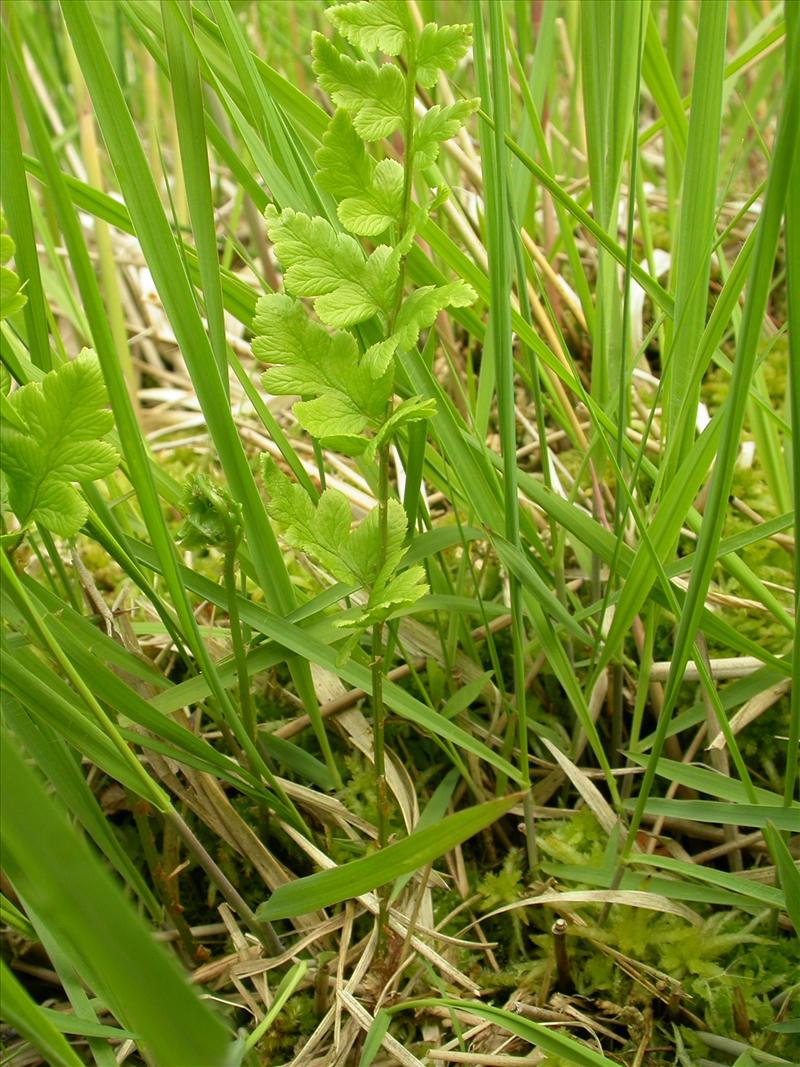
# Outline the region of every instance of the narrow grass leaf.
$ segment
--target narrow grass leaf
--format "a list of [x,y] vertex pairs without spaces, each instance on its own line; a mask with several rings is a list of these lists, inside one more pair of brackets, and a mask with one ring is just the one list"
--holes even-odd
[[[241,442],[207,336],[205,332],[134,124],[89,11],[78,5],[66,4],[63,9],[68,28],[81,63],[115,169],[149,266],[185,358],[200,403],[233,496],[242,504],[247,540],[260,585],[281,611],[290,611],[295,601],[283,555],[267,517]],[[317,737],[335,779],[338,775],[318,707],[308,665],[292,663],[298,689],[312,719]],[[204,670],[214,678],[214,666],[201,641],[196,641],[195,653]],[[217,695],[224,707],[230,705],[223,688],[218,686]],[[195,624],[191,622],[187,628],[192,633]],[[174,560],[172,547],[168,558]]]
[[225,329],[209,165],[202,88],[197,61],[182,33],[180,11],[191,22],[191,6],[188,0],[169,0],[161,6],[175,112],[187,201],[197,253],[210,341],[224,387],[228,385]]
[[786,843],[771,821],[768,825],[768,832],[770,840],[770,847],[775,860],[784,902],[783,906],[788,913],[798,936],[800,936],[800,869],[798,869],[798,861],[793,858]]
[[486,1022],[499,1027],[521,1038],[550,1056],[557,1057],[576,1067],[612,1067],[616,1061],[608,1058],[585,1045],[551,1028],[524,1018],[516,1013],[500,1008],[474,1001],[467,1001],[449,997],[441,997],[407,1001],[390,1008],[392,1015],[403,1010],[425,1008],[448,1008],[469,1013]]
[[[728,6],[721,0],[716,3],[700,6],[697,50],[694,69],[694,80],[703,93],[696,93],[690,117],[676,251],[674,328],[669,331],[673,341],[666,357],[663,376],[665,385],[665,424],[671,432],[678,412],[684,402],[691,374],[693,358],[703,331],[707,306],[712,247],[716,236],[716,196],[722,111],[722,89]],[[673,472],[694,436],[694,423],[683,424],[691,429],[685,440],[670,438],[665,462],[668,470]]]
[[[789,897],[778,889],[732,873],[667,857],[642,854],[631,857],[631,865],[643,865],[655,867],[689,879],[694,879],[741,894],[756,903],[775,908],[786,908]],[[792,862],[792,868],[797,875],[796,869]]]
[[672,667],[667,684],[654,751],[656,755],[645,772],[630,828],[626,852],[630,851],[652,784],[665,733],[676,702],[704,605],[727,507],[749,384],[755,363],[765,308],[770,286],[770,279],[790,176],[798,149],[797,127],[800,104],[798,85],[800,59],[795,52],[790,59],[783,109],[778,130],[763,209],[758,224],[758,235],[732,381],[725,406],[720,448],[715,464],[684,607],[680,617],[673,652]]
[[0,959],[0,982],[3,991],[2,1018],[44,1055],[47,1063],[54,1067],[82,1067],[83,1062],[72,1049],[52,1020],[39,1005],[37,1005],[4,961]]
[[[656,798],[647,800],[644,811],[650,815],[704,823],[720,823],[724,825],[741,825],[764,828],[772,821],[778,829],[795,833],[800,832],[800,808],[785,808],[762,804],[728,804],[720,802],[692,800],[672,800]],[[628,801],[625,805],[628,810],[633,810],[639,801]]]

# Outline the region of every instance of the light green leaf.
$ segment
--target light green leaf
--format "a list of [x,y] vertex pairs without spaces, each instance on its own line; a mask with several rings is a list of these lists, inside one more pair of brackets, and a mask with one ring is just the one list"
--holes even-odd
[[103,438],[113,426],[113,415],[106,408],[106,392],[98,361],[93,352],[84,349],[76,359],[45,375],[41,382],[32,382],[15,391],[7,400],[17,419],[12,426],[6,419],[0,429],[0,457],[9,492],[10,505],[23,527],[36,521],[63,537],[73,536],[84,522],[88,511],[86,503],[71,483],[89,481],[111,474],[118,462],[118,454],[114,446]]
[[375,439],[374,444],[370,442],[370,447],[380,447],[396,434],[403,425],[413,422],[430,418],[436,413],[436,403],[434,399],[415,396],[409,398],[396,407],[379,431]]
[[301,304],[287,296],[275,293],[260,298],[253,323],[254,332],[253,353],[257,358],[275,364],[263,376],[263,384],[267,390],[276,395],[298,395],[309,399],[295,404],[294,410],[301,424],[311,434],[327,441],[353,437],[347,452],[357,455],[369,445],[369,438],[363,436],[366,429],[376,429],[390,399],[392,391],[392,373],[387,373],[377,382],[361,363],[356,342],[351,334],[340,332],[331,335],[318,323],[309,318]]
[[462,307],[471,305],[477,298],[475,291],[466,283],[460,281],[438,286],[425,286],[415,290],[405,298],[397,318],[393,334],[388,338],[371,346],[365,351],[364,362],[374,376],[378,377],[384,373],[394,353],[398,348],[409,349],[417,343],[421,331],[431,326],[439,312],[449,306]]
[[337,233],[325,219],[306,215],[288,208],[279,214],[273,205],[266,207],[265,216],[268,232],[284,270],[284,284],[288,292],[298,296],[315,296],[331,292],[345,280],[353,281],[363,276],[366,258],[359,244],[351,237]]
[[54,1067],[81,1067],[82,1062],[50,1019],[31,997],[4,961],[0,960],[0,976],[3,992],[3,1019],[7,1022],[39,1051],[45,1055],[46,1061]]
[[414,159],[415,165],[423,169],[432,165],[438,156],[441,143],[453,137],[479,105],[479,99],[459,100],[451,105],[432,105],[420,119],[417,125],[414,147],[415,148]]
[[[673,800],[657,798],[648,800],[645,810],[648,814],[692,821],[759,827],[766,827],[771,820],[779,830],[795,832],[800,831],[800,808],[786,808],[764,804],[732,804],[698,800]],[[624,806],[628,809],[632,809],[636,803],[632,801],[626,801]]]
[[383,588],[402,558],[407,527],[407,518],[404,510],[398,501],[390,499],[387,503],[386,524],[386,539],[382,566],[376,570],[375,562],[380,559],[380,515],[379,508],[375,508],[367,514],[353,534],[350,543],[347,547],[347,555],[353,572],[364,586],[371,585],[374,592]]
[[284,537],[292,546],[312,556],[341,581],[371,588],[375,591],[382,590],[402,557],[407,522],[404,510],[398,501],[389,500],[387,510],[386,548],[381,564],[379,512],[375,507],[352,531],[352,514],[350,504],[343,493],[332,489],[324,491],[317,505],[313,504],[307,493],[281,472],[270,456],[263,457],[264,480],[270,497],[267,507],[269,514],[284,530]]
[[400,257],[405,253],[400,245],[394,249],[380,244],[368,257],[362,276],[352,281],[345,281],[336,290],[315,299],[315,311],[326,324],[336,328],[355,325],[376,314],[387,317],[395,295],[399,273]]
[[83,1036],[105,1038],[115,1040],[136,1039],[136,1035],[130,1031],[80,1018],[74,1014],[49,1008],[41,1007],[39,1009],[43,1015],[60,1033]]
[[[373,509],[354,532],[348,546],[350,562],[355,572],[362,574],[362,585],[371,585],[370,597],[364,610],[355,609],[336,620],[334,624],[337,628],[361,631],[377,623],[386,621],[400,608],[411,606],[429,592],[422,566],[413,566],[399,574],[394,573],[403,555],[407,522],[405,511],[398,501],[390,500],[387,507],[387,541],[385,562],[371,583],[367,580],[380,550],[379,508]],[[344,647],[350,650],[351,643]]]
[[345,495],[335,490],[326,490],[315,507],[304,489],[282,474],[272,458],[266,455],[261,458],[264,480],[269,496],[267,511],[271,518],[283,528],[284,539],[295,548],[311,555],[337,578],[348,584],[357,580],[353,571],[342,558],[342,546],[349,537],[352,518],[350,506]]
[[767,836],[771,851],[776,861],[785,908],[794,926],[796,934],[800,937],[800,870],[785,841],[770,822]]
[[398,55],[405,46],[408,39],[413,33],[413,26],[408,8],[404,0],[360,0],[360,2],[339,4],[327,9],[326,14],[337,30],[353,44],[367,52],[379,50],[388,55]]
[[398,346],[398,338],[395,333],[390,336],[369,346],[364,355],[364,365],[368,368],[370,375],[377,379],[384,374],[391,363]]
[[[775,887],[761,884],[741,875],[719,870],[699,864],[678,860],[671,857],[643,854],[636,854],[631,857],[631,863],[657,867],[688,880],[694,879],[732,891],[750,899],[761,905],[767,905],[773,907],[785,907],[784,893]],[[796,868],[792,867],[796,876]]]
[[262,921],[293,917],[360,896],[409,872],[420,869],[502,817],[518,801],[518,795],[494,800],[451,815],[435,825],[418,831],[398,842],[380,850],[380,852],[281,886],[272,895],[270,899],[259,907],[257,914]]
[[440,71],[451,71],[468,51],[471,44],[471,27],[467,25],[448,25],[439,27],[434,23],[426,23],[417,42],[417,80],[423,87],[431,87],[436,83]]
[[241,536],[242,520],[242,509],[240,504],[234,500],[225,486],[217,484],[204,473],[192,475],[185,489],[182,503],[185,519],[177,533],[178,538],[185,547],[194,550],[203,550],[212,545],[224,549],[229,549],[235,546]]
[[356,132],[367,141],[379,140],[390,135],[402,125],[404,114],[405,86],[402,74],[394,64],[385,64],[377,68],[366,61],[356,61],[342,54],[321,34],[315,34],[313,40],[313,68],[321,87],[338,107],[350,112]]
[[[59,947],[85,983],[106,1004],[125,1029],[138,1033],[154,1062],[162,1064],[203,1064],[212,1067],[232,1067],[237,1061],[232,1037],[219,1016],[192,990],[174,959],[152,939],[150,930],[102,864],[49,795],[11,737],[4,733],[0,745],[1,775],[0,831],[4,870],[18,894],[49,929],[58,931]],[[17,999],[17,1006],[41,1037],[45,1030],[52,1049],[61,1049],[61,1058],[47,1061],[72,1066],[75,1060],[64,1056],[63,1045],[53,1038],[54,1028]]]
[[461,281],[457,281],[440,286],[427,286],[416,289],[403,303],[395,324],[395,333],[399,336],[398,346],[407,350],[417,343],[420,331],[432,325],[438,313],[446,307],[465,307],[475,302],[477,295],[471,286]]
[[9,900],[4,894],[0,893],[0,922],[10,926],[28,940],[33,941],[37,939],[36,932],[30,922],[20,909]]
[[474,1001],[461,1000],[451,997],[442,997],[405,1002],[397,1005],[392,1009],[393,1013],[405,1007],[417,1009],[421,1007],[442,1007],[465,1010],[489,1023],[500,1027],[516,1035],[543,1052],[575,1067],[612,1067],[616,1062],[573,1038],[546,1025],[523,1018],[515,1012]]
[[372,1023],[364,1039],[358,1067],[371,1067],[382,1045],[383,1040],[388,1030],[391,1018],[385,1009],[380,1009],[376,1014]]
[[343,225],[353,233],[364,236],[374,236],[381,233],[399,218],[401,210],[404,181],[403,167],[395,161],[387,159],[380,162],[376,167],[369,186],[360,196],[346,198],[339,204],[338,215]]
[[370,596],[366,611],[358,618],[357,626],[365,628],[386,620],[399,608],[412,605],[428,593],[429,589],[425,579],[425,570],[420,566],[414,566],[393,577],[386,585],[376,591]]
[[364,419],[360,412],[354,411],[348,398],[339,393],[333,393],[308,401],[298,401],[294,406],[294,410],[300,422],[310,434],[326,442],[344,439],[348,442],[352,441],[352,448],[346,449],[346,454],[360,454],[370,442],[358,437],[364,426]]
[[360,197],[371,185],[376,163],[368,154],[363,141],[354,130],[349,113],[342,109],[337,109],[322,139],[322,145],[315,155],[319,169],[316,174],[316,180],[320,187],[339,198]]
[[23,308],[27,302],[27,298],[20,290],[20,282],[18,276],[11,269],[0,265],[0,320],[4,320]]
[[0,212],[0,269],[0,322],[23,308],[27,302],[27,298],[21,290],[20,280],[17,274],[5,265],[13,256],[15,251],[15,244],[12,238],[5,232],[6,224],[4,216]]
[[286,541],[295,548],[310,555],[342,582],[367,588],[370,592],[366,608],[341,617],[335,624],[342,628],[359,630],[387,618],[398,607],[412,604],[428,591],[422,567],[415,566],[398,575],[394,574],[404,554],[407,523],[406,511],[397,500],[388,500],[386,514],[386,532],[383,553],[379,508],[375,508],[353,529],[352,512],[346,497],[338,490],[326,489],[315,506],[304,490],[282,474],[270,456],[263,459],[264,480],[270,497],[267,506],[268,514],[283,530]]
[[271,204],[265,211],[268,232],[284,270],[284,287],[295,296],[314,297],[317,314],[326,324],[334,327],[351,326],[386,311],[393,296],[399,269],[399,254],[395,251],[381,244],[368,258],[353,237],[337,233],[327,221],[320,217],[313,218],[288,208],[279,214]]

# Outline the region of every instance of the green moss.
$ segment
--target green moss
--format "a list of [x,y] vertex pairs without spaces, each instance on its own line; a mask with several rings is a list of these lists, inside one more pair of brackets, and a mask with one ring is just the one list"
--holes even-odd
[[275,1064],[284,1062],[291,1058],[299,1044],[312,1033],[319,1021],[315,1012],[313,994],[309,993],[300,993],[294,995],[286,1004],[256,1048],[256,1053],[263,1067],[271,1067]]
[[541,823],[538,828],[537,841],[540,851],[549,858],[563,864],[593,867],[598,866],[602,859],[606,839],[594,815],[587,809],[582,809],[567,819]]

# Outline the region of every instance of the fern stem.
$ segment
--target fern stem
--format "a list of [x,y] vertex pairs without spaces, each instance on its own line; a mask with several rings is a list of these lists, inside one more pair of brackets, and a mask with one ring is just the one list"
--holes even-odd
[[[408,65],[406,72],[406,85],[404,134],[404,178],[402,204],[399,228],[399,239],[402,241],[408,228],[413,188],[413,167],[415,147],[414,140],[414,106],[416,90],[416,57],[415,42],[410,41]],[[394,308],[389,322],[387,335],[391,335],[402,303],[407,255],[403,255],[400,260]]]
[[378,623],[373,626],[372,645],[372,677],[374,720],[373,725],[373,740],[376,787],[378,843],[380,848],[385,847],[388,842],[389,810],[388,790],[385,773],[385,706],[383,700],[383,625]]
[[[383,632],[384,623],[374,623],[372,635],[372,687],[373,709],[373,742],[377,808],[378,838],[379,847],[384,848],[388,842],[389,814],[389,799],[385,771],[385,723],[386,713],[383,696],[384,648]],[[388,445],[379,450],[378,506],[379,510],[379,568],[383,567],[386,559],[388,536],[389,464]],[[381,895],[381,928],[385,922],[384,899]]]
[[[384,647],[384,623],[378,622],[372,628],[372,668],[373,742],[377,811],[378,844],[381,849],[388,843],[390,804],[385,771],[385,709],[383,697]],[[408,227],[413,186],[414,126],[414,105],[416,85],[416,43],[410,39],[406,83],[404,134],[404,177],[402,205],[398,237],[402,241]],[[383,445],[378,451],[379,469],[378,487],[379,529],[379,572],[386,560],[388,541],[389,467],[389,445]],[[400,259],[394,306],[387,325],[387,336],[391,335],[402,304],[405,276],[406,255]],[[383,933],[386,928],[388,904],[385,892],[380,890],[379,937],[383,942]],[[391,403],[384,414],[386,420],[391,413]]]
[[[505,134],[509,116],[508,81],[503,11],[499,4],[488,7],[491,66],[486,52],[481,5],[475,2],[476,55],[480,66],[482,89],[487,100],[491,98],[494,123],[494,140],[486,139],[485,170],[489,248],[491,302],[490,323],[497,379],[498,414],[502,460],[505,533],[507,540],[518,548],[521,544],[516,447],[515,379],[510,298],[512,264],[509,252],[511,244]],[[522,787],[525,791],[524,816],[528,869],[534,870],[538,861],[530,774],[525,659],[525,635],[522,587],[516,575],[509,573],[515,715]],[[517,285],[520,291],[525,287],[524,273]],[[539,443],[543,451],[546,447],[546,438]]]
[[[378,622],[373,625],[372,638],[372,660],[373,750],[376,796],[378,840],[379,849],[387,846],[389,833],[390,805],[385,769],[385,726],[386,712],[383,697],[384,647],[383,635],[384,623]],[[379,509],[379,570],[386,561],[388,535],[389,463],[388,446],[383,446],[379,451],[378,505]],[[378,937],[380,946],[384,945],[384,933],[387,929],[388,903],[385,887],[379,889]]]

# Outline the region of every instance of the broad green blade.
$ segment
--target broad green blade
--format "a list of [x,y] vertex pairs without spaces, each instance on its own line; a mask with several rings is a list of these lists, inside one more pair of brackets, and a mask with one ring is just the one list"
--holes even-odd
[[[711,801],[687,800],[649,799],[643,809],[649,814],[690,821],[759,827],[766,827],[771,820],[778,829],[795,833],[800,832],[800,807],[787,808],[766,804],[729,804]],[[633,809],[637,802],[630,801],[625,804],[629,810]]]
[[[774,887],[760,884],[751,879],[727,872],[667,857],[646,855],[635,855],[631,860],[632,866],[637,864],[655,867],[689,879],[694,879],[741,894],[754,902],[767,905],[774,908],[786,908],[789,897]],[[792,863],[792,869],[796,871]]]
[[422,869],[445,853],[499,819],[519,801],[519,794],[485,803],[447,817],[438,824],[419,831],[371,855],[281,886],[258,908],[257,915],[261,920],[268,921],[305,914],[367,893],[409,872]]
[[800,872],[797,861],[793,858],[785,842],[771,822],[768,827],[770,839],[770,847],[775,857],[779,880],[784,900],[783,906],[788,913],[795,928],[796,933],[800,937]]
[[231,1038],[222,1022],[198,997],[165,951],[153,941],[150,932],[109,876],[46,794],[43,787],[26,764],[8,733],[2,732],[0,790],[0,835],[6,872],[15,887],[58,936],[60,946],[97,995],[107,1002],[123,1025],[137,1033],[156,1061],[165,1064],[206,1064],[210,1067],[233,1067]]
[[[708,301],[708,284],[711,266],[711,251],[716,235],[716,195],[722,111],[722,88],[728,7],[726,0],[700,6],[697,51],[693,79],[703,92],[696,93],[689,124],[688,143],[681,196],[680,222],[676,250],[674,327],[668,332],[673,341],[665,359],[665,427],[668,439],[667,471],[674,471],[693,438],[696,414],[693,410],[692,398],[686,398],[694,354],[703,331]],[[677,421],[677,414],[688,399],[687,421],[681,427]]]

